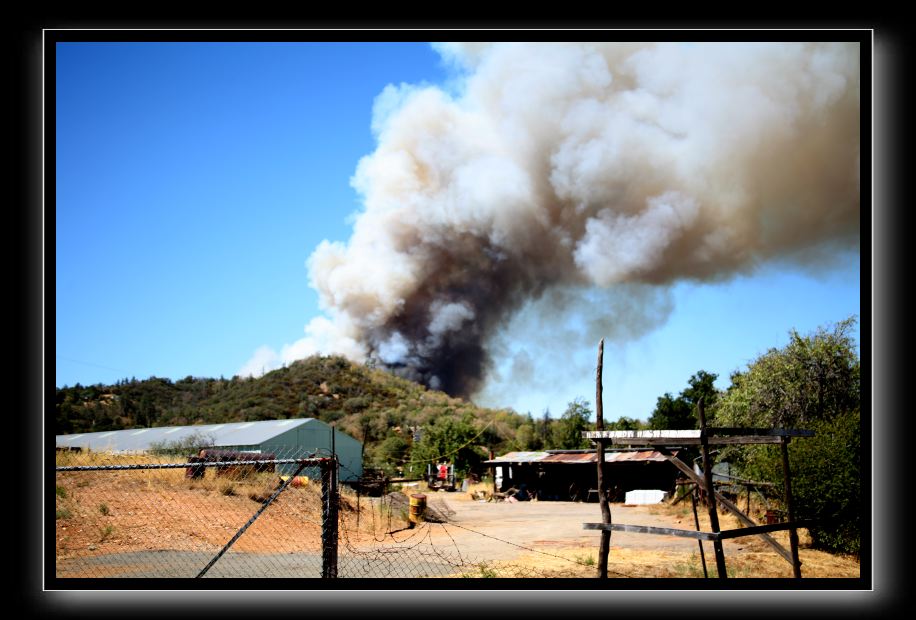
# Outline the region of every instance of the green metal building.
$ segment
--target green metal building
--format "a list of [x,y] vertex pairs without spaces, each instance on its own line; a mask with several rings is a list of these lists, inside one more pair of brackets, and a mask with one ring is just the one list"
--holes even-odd
[[[198,439],[207,447],[257,453],[272,453],[278,458],[323,457],[335,452],[340,464],[340,481],[353,482],[362,476],[362,446],[359,441],[319,420],[308,418],[204,425],[161,427],[63,435],[56,436],[56,447],[63,448],[89,450],[100,452],[138,453],[175,445],[183,445]],[[295,465],[279,465],[280,472],[288,473]]]

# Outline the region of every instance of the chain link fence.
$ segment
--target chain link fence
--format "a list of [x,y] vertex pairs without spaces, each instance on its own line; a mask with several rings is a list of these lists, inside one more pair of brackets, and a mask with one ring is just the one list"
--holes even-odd
[[[451,520],[448,509],[429,505],[420,519],[411,518],[408,496],[398,491],[371,498],[338,483],[341,466],[333,455],[282,453],[262,454],[206,449],[193,454],[153,453],[58,452],[56,459],[56,577],[61,578],[188,578],[241,577],[361,578],[526,577],[591,576],[590,563],[563,557],[571,567],[568,574],[542,570],[538,562],[514,563],[477,557],[466,552],[453,535],[471,531]],[[489,537],[488,544],[511,545],[522,551],[537,552],[512,542]]]
[[[418,520],[412,519],[408,495],[395,491],[379,497],[358,499],[343,494],[341,502],[339,562],[341,576],[388,578],[519,578],[594,577],[593,562],[587,559],[557,555],[471,529],[453,519],[453,513],[444,499],[431,500]],[[476,540],[475,549],[485,548],[490,551],[476,554],[463,547],[470,537]],[[522,561],[501,560],[506,549],[527,558]],[[550,568],[545,568],[545,560],[549,561]]]
[[328,457],[304,458],[300,455],[237,453],[210,449],[194,455],[65,452],[56,454],[55,515],[56,577],[189,577],[333,577],[336,573],[337,493],[336,460]]

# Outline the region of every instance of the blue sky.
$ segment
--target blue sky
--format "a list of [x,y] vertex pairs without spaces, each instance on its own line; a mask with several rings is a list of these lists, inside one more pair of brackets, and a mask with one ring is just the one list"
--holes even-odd
[[[450,72],[427,43],[100,44],[58,43],[56,63],[56,193],[45,204],[53,216],[56,267],[55,302],[56,386],[113,382],[126,377],[232,377],[264,345],[276,350],[302,337],[304,324],[319,313],[317,293],[309,287],[305,261],[322,240],[347,241],[359,197],[349,183],[359,160],[376,148],[370,126],[374,100],[388,84],[444,84]],[[718,284],[677,284],[673,290],[673,310],[663,326],[633,341],[608,347],[605,360],[605,411],[612,420],[621,415],[647,419],[658,395],[682,390],[691,374],[701,369],[720,374],[719,387],[726,387],[728,375],[770,348],[786,344],[790,328],[805,333],[860,312],[859,256],[843,255],[831,268],[808,274],[779,264]],[[594,400],[594,376],[590,373],[559,387],[543,376],[540,389],[486,396],[480,403],[539,415],[547,407],[557,416],[574,396]],[[596,348],[576,352],[578,364],[593,366]]]

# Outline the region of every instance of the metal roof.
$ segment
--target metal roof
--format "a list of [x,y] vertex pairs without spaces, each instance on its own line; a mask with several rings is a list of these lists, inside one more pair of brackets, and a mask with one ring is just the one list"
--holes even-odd
[[[597,452],[587,452],[577,451],[565,452],[553,451],[543,452],[510,452],[506,454],[484,462],[484,464],[525,463],[551,463],[584,464],[597,462]],[[667,460],[663,453],[653,450],[636,450],[632,451],[611,451],[605,452],[605,462],[663,462]]]
[[154,444],[176,443],[196,435],[201,435],[213,440],[213,446],[241,446],[256,445],[307,423],[322,423],[312,418],[275,420],[252,422],[148,428],[61,435],[56,436],[56,447],[78,447],[100,451],[140,451],[147,450]]

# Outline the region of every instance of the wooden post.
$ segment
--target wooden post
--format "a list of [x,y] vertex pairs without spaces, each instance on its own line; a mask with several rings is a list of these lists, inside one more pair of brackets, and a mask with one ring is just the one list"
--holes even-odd
[[[597,474],[598,496],[603,523],[612,524],[612,517],[608,501],[604,477],[605,469],[605,447],[603,441],[597,440]],[[603,414],[602,381],[604,338],[599,342],[596,377],[596,430],[604,430]],[[598,578],[606,579],[609,553],[611,532],[602,530],[600,541],[598,563]]]
[[[714,533],[718,533],[720,529],[717,515],[716,500],[713,482],[711,462],[709,452],[705,415],[704,400],[702,396],[698,403],[698,414],[701,433],[700,439],[703,463],[705,484],[707,491],[706,495],[711,528]],[[719,578],[727,578],[727,574],[723,549],[721,541],[717,540],[713,542],[717,569]]]
[[[700,526],[698,518],[696,499],[699,489],[699,487],[695,485],[693,489],[690,492],[691,501],[695,520],[695,524],[697,531],[700,531]],[[704,578],[708,578],[707,565],[706,567],[705,555],[702,540],[698,539],[699,549],[704,574]]]
[[[497,487],[496,478],[496,465],[491,465],[490,469],[492,478],[492,491],[495,495],[499,490]],[[492,448],[488,449],[489,455],[489,459],[491,462],[494,458],[494,453]]]
[[[789,437],[782,437],[780,442],[784,475],[784,491],[788,522],[793,524],[794,520],[793,500],[791,489],[790,471],[787,445],[788,447]],[[794,527],[789,530],[790,546],[793,570],[793,574],[795,578],[801,578],[801,564],[798,553],[798,538],[797,529]]]
[[[665,446],[654,446],[656,450],[660,451],[670,463],[676,467],[697,484],[704,489],[706,484],[705,480],[697,474],[681,460],[668,452]],[[723,506],[740,520],[744,525],[755,528],[758,524],[741,512],[738,506],[731,502],[718,491],[713,490],[714,496]],[[792,560],[790,551],[786,549],[774,539],[766,533],[760,533],[759,537],[769,544],[781,557],[791,564]]]

